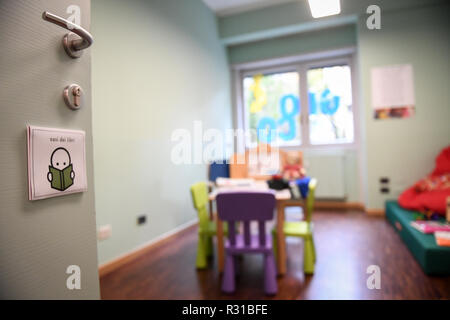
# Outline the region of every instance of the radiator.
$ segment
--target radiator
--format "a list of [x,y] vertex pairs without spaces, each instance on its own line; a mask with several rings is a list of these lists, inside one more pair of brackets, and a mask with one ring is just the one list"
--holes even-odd
[[316,199],[330,199],[343,200],[347,197],[345,173],[345,155],[311,155],[307,157],[305,155],[305,166],[308,176],[317,178],[318,182],[316,193]]

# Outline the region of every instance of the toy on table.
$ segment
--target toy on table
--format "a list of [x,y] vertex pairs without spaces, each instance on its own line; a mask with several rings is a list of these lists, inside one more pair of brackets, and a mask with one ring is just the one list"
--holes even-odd
[[294,151],[290,151],[285,154],[285,159],[281,174],[284,180],[288,184],[291,191],[292,196],[294,199],[298,199],[302,197],[304,192],[300,188],[299,181],[305,178],[306,172],[302,165],[302,161],[301,152]]
[[286,162],[283,167],[282,170],[282,175],[285,180],[289,180],[290,181],[303,178],[306,174],[306,172],[301,163],[302,161],[300,154],[297,152],[288,152],[287,151],[285,160]]

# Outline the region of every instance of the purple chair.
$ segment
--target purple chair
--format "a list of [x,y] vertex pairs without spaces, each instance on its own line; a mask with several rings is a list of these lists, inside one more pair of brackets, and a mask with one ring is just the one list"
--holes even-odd
[[[266,233],[265,222],[273,219],[275,204],[275,197],[273,191],[263,191],[261,192],[223,192],[218,194],[216,198],[218,214],[221,220],[228,222],[228,239],[225,246],[225,266],[222,285],[222,292],[231,293],[235,291],[235,256],[245,253],[256,253],[264,255],[264,271],[265,275],[264,284],[266,294],[277,294],[276,271],[272,248],[272,241],[270,233]],[[250,221],[258,221],[258,235],[252,235],[250,231]],[[232,226],[237,222],[242,222],[244,234],[237,234]]]

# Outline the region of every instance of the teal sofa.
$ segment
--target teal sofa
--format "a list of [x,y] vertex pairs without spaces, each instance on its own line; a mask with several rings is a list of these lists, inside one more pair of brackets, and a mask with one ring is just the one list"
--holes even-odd
[[388,200],[385,205],[386,217],[400,236],[426,274],[431,275],[450,275],[450,247],[443,247],[437,245],[433,234],[424,234],[414,228],[409,223],[414,220],[414,212],[401,208],[395,200]]

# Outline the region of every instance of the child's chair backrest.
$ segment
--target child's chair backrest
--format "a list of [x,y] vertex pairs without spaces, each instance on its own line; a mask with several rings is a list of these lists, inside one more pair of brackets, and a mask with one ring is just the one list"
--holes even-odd
[[229,168],[230,178],[247,178],[248,176],[248,169],[246,155],[244,154],[233,154],[230,160]]
[[249,149],[246,152],[246,156],[248,163],[248,176],[257,180],[270,180],[273,174],[275,174],[279,171],[280,165],[280,155],[278,147],[273,147],[269,144],[261,143],[255,148]]
[[252,178],[258,180],[269,180],[272,174],[278,170],[280,165],[279,149],[268,144],[260,143],[254,148],[248,149],[243,153],[234,153],[230,159],[230,178]]
[[308,194],[306,200],[306,221],[310,222],[312,218],[312,213],[314,209],[315,196],[315,192],[317,184],[317,179],[313,178],[311,178],[309,183],[308,186]]
[[208,216],[208,211],[207,207],[208,201],[208,190],[206,182],[199,182],[193,185],[192,185],[190,189],[192,197],[194,208],[198,211],[199,224],[199,228],[206,230],[209,219]]
[[218,177],[230,178],[230,171],[229,164],[224,160],[222,161],[216,161],[212,162],[209,166],[209,170],[208,174],[209,178],[209,181],[214,182],[215,182]]
[[275,195],[273,191],[269,190],[270,191],[252,192],[223,192],[218,194],[216,198],[218,214],[221,220],[228,221],[229,225],[229,239],[231,246],[235,245],[236,240],[235,228],[231,227],[237,222],[243,222],[244,236],[244,241],[245,245],[250,245],[250,240],[251,236],[250,229],[250,221],[258,221],[259,246],[265,246],[266,236],[265,225],[265,221],[273,219],[275,204]]

